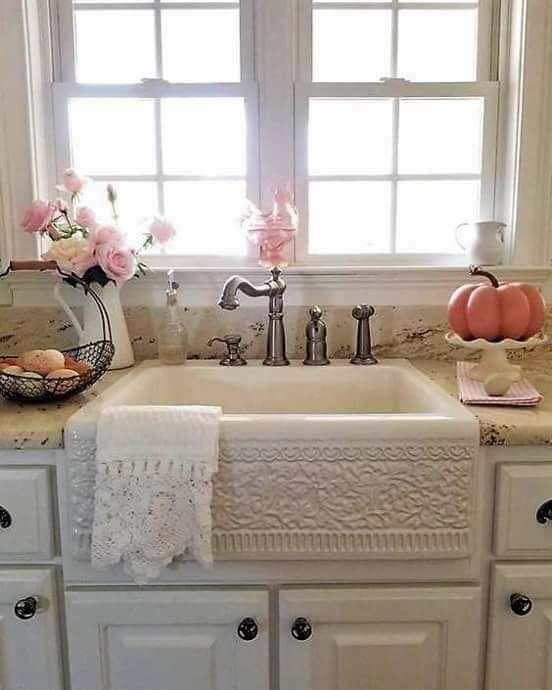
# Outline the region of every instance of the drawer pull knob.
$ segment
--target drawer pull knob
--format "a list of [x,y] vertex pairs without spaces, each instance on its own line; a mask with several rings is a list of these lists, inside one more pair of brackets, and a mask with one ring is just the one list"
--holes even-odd
[[539,507],[536,513],[536,518],[537,522],[544,525],[548,522],[552,522],[552,500],[551,498]]
[[0,528],[5,529],[10,527],[12,523],[12,518],[9,511],[2,506],[0,506]]
[[250,617],[247,617],[242,620],[238,626],[237,633],[240,638],[245,641],[253,641],[258,635],[258,625],[255,619]]
[[291,629],[291,633],[294,638],[299,641],[305,641],[309,639],[313,633],[313,629],[311,624],[307,619],[303,617],[298,617],[293,623]]
[[23,598],[17,601],[14,607],[14,612],[16,617],[22,620],[27,620],[32,619],[35,615],[37,611],[39,604],[38,599],[33,596],[28,596],[30,597]]
[[531,599],[527,596],[520,593],[513,593],[510,597],[510,607],[513,613],[518,616],[525,616],[529,614],[533,608],[533,604]]

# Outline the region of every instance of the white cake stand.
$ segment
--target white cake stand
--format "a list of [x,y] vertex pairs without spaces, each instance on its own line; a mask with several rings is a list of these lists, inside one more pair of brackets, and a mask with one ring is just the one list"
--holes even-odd
[[472,350],[481,350],[482,354],[479,364],[470,369],[469,376],[476,381],[483,382],[492,374],[500,373],[507,374],[513,383],[522,377],[521,366],[511,364],[507,358],[507,350],[531,349],[545,344],[549,338],[545,335],[539,334],[524,341],[519,341],[509,338],[496,342],[487,341],[481,338],[467,341],[454,333],[450,332],[444,337],[449,344],[466,348]]

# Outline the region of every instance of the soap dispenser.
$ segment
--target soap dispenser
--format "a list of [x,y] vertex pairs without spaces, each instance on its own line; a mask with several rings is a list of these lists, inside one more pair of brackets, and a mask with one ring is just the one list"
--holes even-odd
[[187,331],[180,317],[177,295],[179,285],[174,279],[174,270],[168,271],[168,287],[166,293],[166,306],[159,332],[158,337],[159,358],[162,363],[168,365],[178,365],[185,364],[187,356],[187,350],[188,340]]

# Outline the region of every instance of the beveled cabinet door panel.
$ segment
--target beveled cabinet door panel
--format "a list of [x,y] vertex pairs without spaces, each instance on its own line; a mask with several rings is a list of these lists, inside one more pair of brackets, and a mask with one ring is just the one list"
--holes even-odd
[[182,590],[115,592],[70,592],[66,595],[71,681],[73,690],[225,690],[268,690],[268,596],[266,592]]
[[517,565],[499,565],[495,567],[491,597],[487,673],[487,690],[552,690],[552,564],[521,564]]
[[474,588],[405,588],[368,587],[360,589],[292,590],[280,594],[280,634],[281,690],[411,690],[477,690],[479,674],[480,599],[479,590]]

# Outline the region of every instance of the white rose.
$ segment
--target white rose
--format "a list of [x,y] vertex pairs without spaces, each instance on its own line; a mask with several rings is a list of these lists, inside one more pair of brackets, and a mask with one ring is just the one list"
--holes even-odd
[[55,261],[62,270],[73,272],[79,276],[81,276],[91,267],[98,263],[94,255],[95,244],[84,238],[79,232],[70,237],[58,240],[54,242],[48,252],[43,255],[43,259]]

